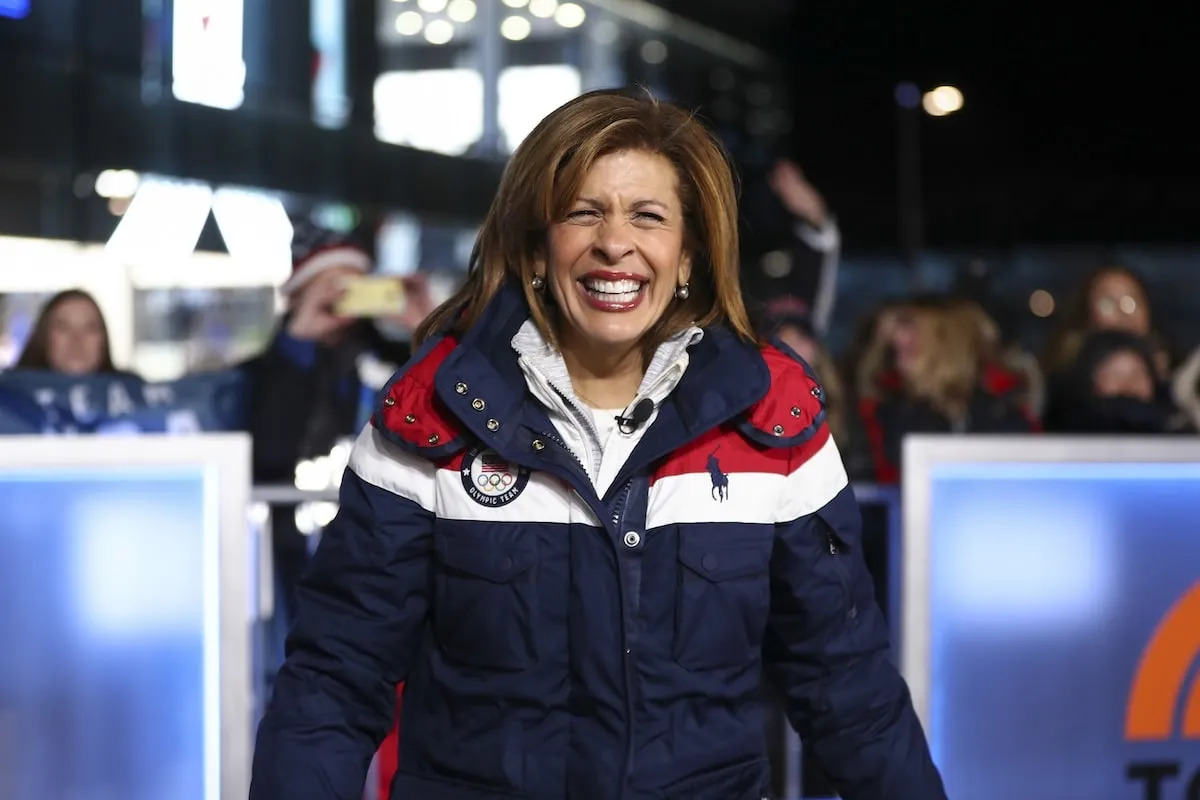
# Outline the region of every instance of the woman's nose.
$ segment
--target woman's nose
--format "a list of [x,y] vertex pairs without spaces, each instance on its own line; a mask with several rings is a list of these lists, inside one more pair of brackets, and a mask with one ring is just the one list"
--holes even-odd
[[593,248],[596,252],[606,263],[615,264],[634,250],[633,241],[627,226],[620,223],[604,222],[597,229],[597,234]]

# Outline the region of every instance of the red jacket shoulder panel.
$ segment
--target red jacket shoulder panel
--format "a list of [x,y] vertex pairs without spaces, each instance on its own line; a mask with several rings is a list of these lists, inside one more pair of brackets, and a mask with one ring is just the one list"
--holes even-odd
[[738,427],[744,435],[768,447],[787,448],[803,445],[813,439],[822,428],[825,418],[825,394],[816,376],[805,362],[792,354],[769,344],[760,351],[770,375],[770,385],[765,396],[746,411],[739,420]]
[[408,451],[432,459],[446,458],[465,447],[462,428],[437,396],[434,386],[437,370],[458,344],[454,338],[446,337],[430,343],[420,349],[403,369],[394,376],[382,394],[382,398],[372,421],[391,441]]

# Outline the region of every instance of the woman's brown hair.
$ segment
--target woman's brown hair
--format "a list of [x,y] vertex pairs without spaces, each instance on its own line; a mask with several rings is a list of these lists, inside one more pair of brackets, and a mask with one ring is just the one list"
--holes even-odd
[[511,158],[474,246],[467,280],[457,293],[431,313],[414,334],[418,344],[440,330],[460,334],[476,323],[487,305],[508,279],[522,285],[534,322],[548,342],[557,342],[550,300],[531,286],[539,258],[544,258],[549,227],[566,215],[593,164],[604,155],[625,151],[642,151],[664,157],[674,166],[684,215],[685,247],[693,259],[687,299],[676,299],[647,336],[649,348],[691,325],[708,326],[722,322],[747,341],[757,340],[743,301],[739,282],[737,189],[728,158],[718,141],[693,114],[645,95],[606,90],[584,94],[549,114],[524,141]]
[[63,304],[70,301],[81,300],[90,303],[95,309],[99,319],[104,339],[104,346],[98,373],[112,373],[117,371],[112,359],[108,329],[102,313],[94,298],[88,293],[79,289],[71,289],[57,293],[44,305],[39,313],[31,334],[13,369],[50,370],[54,369],[49,360],[48,340],[55,311]]
[[[1048,339],[1042,354],[1041,364],[1043,372],[1048,375],[1057,373],[1073,361],[1087,333],[1092,327],[1092,297],[1099,282],[1109,275],[1119,275],[1126,278],[1137,287],[1141,302],[1148,303],[1148,291],[1145,281],[1129,267],[1117,264],[1110,264],[1092,269],[1084,277],[1070,294],[1058,323]],[[1153,326],[1153,318],[1150,314],[1150,321]]]

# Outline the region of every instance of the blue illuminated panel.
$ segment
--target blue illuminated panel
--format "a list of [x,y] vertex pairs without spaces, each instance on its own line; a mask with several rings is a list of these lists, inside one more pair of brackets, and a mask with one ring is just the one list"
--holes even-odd
[[1180,776],[1162,784],[1162,800],[1185,797],[1185,785],[1200,765],[1200,741],[1182,741],[1178,725],[1160,742],[1125,742],[1126,703],[1141,655],[1163,616],[1200,580],[1200,464],[1069,465],[1007,464],[938,466],[933,471],[930,540],[930,589],[932,690],[929,724],[932,744],[951,797],[975,800],[1138,800],[1148,796],[1145,785],[1126,776],[1131,765],[1150,761],[1176,765]]
[[10,18],[19,19],[26,17],[30,11],[30,0],[0,0],[0,18],[6,17]]
[[165,471],[160,466],[152,471],[0,472],[0,714],[0,798],[120,798],[124,800],[203,800],[215,794],[216,646],[212,580],[213,552],[204,527],[213,523],[202,469]]

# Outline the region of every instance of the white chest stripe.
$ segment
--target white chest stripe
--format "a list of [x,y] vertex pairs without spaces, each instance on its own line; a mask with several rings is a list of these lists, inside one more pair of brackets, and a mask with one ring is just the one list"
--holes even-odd
[[368,424],[360,433],[349,458],[348,469],[365,482],[409,500],[428,511],[435,511],[435,487],[434,476],[437,470],[431,462],[409,454],[387,441],[373,425]]
[[[599,526],[600,522],[585,502],[563,481],[545,472],[525,472],[494,461],[490,462],[480,454],[465,457],[463,470],[441,469],[390,444],[379,432],[369,425],[361,433],[350,458],[349,469],[366,482],[407,499],[445,519],[505,523],[583,523]],[[662,478],[649,489],[647,529],[677,524],[717,522],[763,524],[786,522],[815,512],[832,500],[849,482],[836,445],[831,439],[806,462],[789,475],[734,473],[726,476],[727,484],[714,490],[713,481],[707,472]]]
[[839,451],[832,437],[829,437],[824,445],[807,461],[789,474],[775,509],[777,522],[788,522],[813,513],[824,507],[848,485],[848,477]]
[[500,523],[555,523],[586,522],[599,527],[600,523],[585,502],[560,479],[546,472],[532,472],[515,498],[503,505],[489,506],[475,498],[487,496],[469,493],[463,482],[463,471],[443,469],[436,473],[436,508],[438,518],[468,521]]
[[767,524],[787,522],[817,511],[834,498],[849,482],[836,445],[831,438],[811,458],[788,475],[735,472],[715,481],[726,486],[714,486],[714,478],[707,473],[695,473],[659,479],[650,490],[647,528],[678,524],[716,522]]

